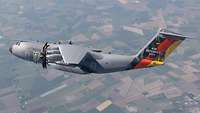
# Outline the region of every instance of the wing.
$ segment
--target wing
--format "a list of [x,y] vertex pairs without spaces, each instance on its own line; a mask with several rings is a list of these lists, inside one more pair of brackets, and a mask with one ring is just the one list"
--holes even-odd
[[59,49],[64,61],[64,63],[69,65],[72,64],[79,64],[81,61],[89,51],[88,49],[78,46],[74,45],[59,45]]

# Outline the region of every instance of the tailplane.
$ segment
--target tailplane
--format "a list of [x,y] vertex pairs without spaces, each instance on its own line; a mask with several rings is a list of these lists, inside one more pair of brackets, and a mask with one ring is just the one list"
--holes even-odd
[[169,31],[164,29],[160,29],[156,35],[140,50],[136,56],[136,57],[132,63],[133,68],[145,68],[149,67],[158,66],[164,64],[165,59],[184,41],[187,37],[184,36],[180,34]]

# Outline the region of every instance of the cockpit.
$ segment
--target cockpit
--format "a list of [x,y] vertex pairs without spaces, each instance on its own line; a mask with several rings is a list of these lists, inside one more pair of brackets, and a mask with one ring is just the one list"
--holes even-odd
[[25,41],[19,41],[15,43],[15,45],[20,46],[22,42],[27,42]]
[[16,45],[20,46],[21,42],[22,41],[20,41],[16,42],[15,46]]

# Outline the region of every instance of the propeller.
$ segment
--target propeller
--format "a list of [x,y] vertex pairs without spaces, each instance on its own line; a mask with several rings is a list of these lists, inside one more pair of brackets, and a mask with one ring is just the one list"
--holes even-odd
[[42,49],[41,53],[41,57],[42,63],[41,61],[42,64],[42,66],[45,70],[47,67],[47,56],[46,58],[47,54],[47,48],[49,47],[48,42],[46,42]]

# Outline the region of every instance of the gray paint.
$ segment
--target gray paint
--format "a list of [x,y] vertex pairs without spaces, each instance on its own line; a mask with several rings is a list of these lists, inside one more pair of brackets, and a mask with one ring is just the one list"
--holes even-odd
[[[141,54],[144,50],[156,37],[159,34],[167,35],[184,39],[187,38],[179,34],[160,29],[158,33],[151,40],[139,51],[137,55],[130,56],[113,54],[106,54],[102,52],[99,50],[97,51],[86,48],[79,46],[66,43],[49,43],[49,47],[47,49],[47,64],[48,66],[59,70],[76,73],[82,74],[95,73],[107,73],[121,71],[129,70],[134,68],[133,66],[137,64],[142,56],[144,54]],[[31,61],[37,63],[42,63],[41,54],[42,49],[45,43],[41,42],[25,42],[22,41],[15,44],[13,44],[9,50],[14,55],[25,60]]]
[[[93,50],[75,45],[61,44],[57,44],[49,43],[50,46],[48,48],[47,53],[48,66],[59,70],[76,73],[82,74],[93,73],[105,73],[119,71],[127,70],[128,67],[131,62],[134,58],[133,56],[118,55],[112,54],[107,54],[99,52],[94,52]],[[25,60],[31,61],[35,63],[40,63],[40,53],[42,49],[42,48],[45,43],[39,42],[18,42],[15,44],[13,44],[10,50],[14,55]],[[58,49],[59,47],[59,53],[58,51],[57,47]],[[62,60],[61,58],[60,56],[62,56]],[[59,57],[54,57],[57,56]]]

